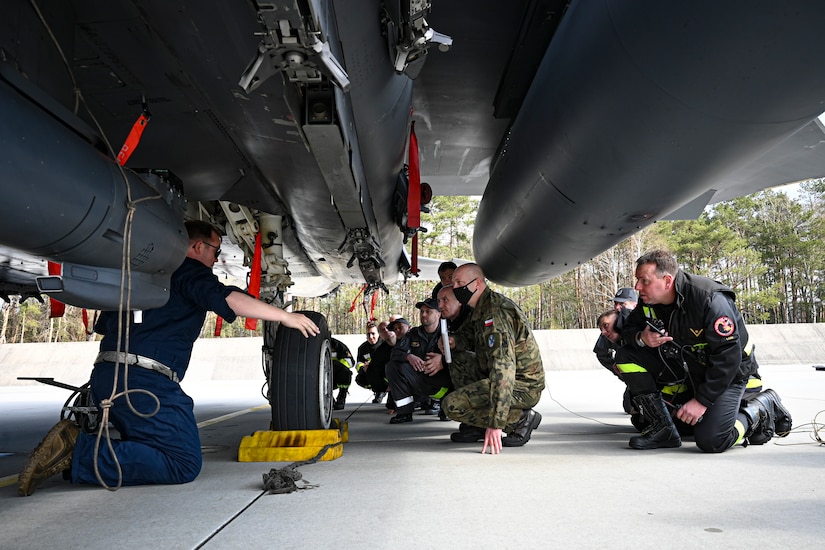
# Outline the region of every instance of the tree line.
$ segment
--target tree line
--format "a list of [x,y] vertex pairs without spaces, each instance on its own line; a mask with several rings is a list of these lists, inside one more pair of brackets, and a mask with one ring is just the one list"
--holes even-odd
[[[666,248],[674,252],[683,270],[717,279],[731,287],[747,323],[756,324],[821,322],[825,313],[825,251],[820,244],[825,240],[825,180],[812,180],[801,185],[799,195],[791,196],[784,192],[770,190],[712,205],[695,221],[659,221],[566,274],[540,284],[521,288],[491,287],[518,302],[536,329],[594,328],[597,316],[609,306],[617,288],[634,285],[635,259],[651,248]],[[361,285],[341,285],[333,294],[318,298],[296,298],[295,308],[323,313],[333,334],[361,333],[370,318],[384,319],[399,313],[417,325],[418,316],[414,304],[430,294],[435,282],[412,279],[388,286],[389,293],[379,292],[374,301],[363,295]],[[472,232],[478,199],[470,197],[434,197],[429,213],[421,216],[427,231],[419,235],[420,256],[441,259],[472,259]],[[22,303],[13,296],[10,302],[2,302],[0,342],[35,342],[80,341],[92,338],[82,321],[80,309],[67,305],[65,317],[50,320],[48,303],[29,299]],[[260,335],[261,327],[254,331],[245,329],[243,319],[223,324],[220,334],[224,337]],[[216,317],[210,313],[202,331],[202,337],[214,336]]]

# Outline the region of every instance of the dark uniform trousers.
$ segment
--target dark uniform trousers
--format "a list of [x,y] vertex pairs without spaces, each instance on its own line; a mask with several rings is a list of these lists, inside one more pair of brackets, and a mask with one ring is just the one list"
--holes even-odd
[[402,362],[390,361],[386,366],[386,373],[389,385],[392,389],[392,396],[396,403],[396,414],[408,414],[414,411],[416,396],[423,397],[429,397],[440,400],[452,387],[449,371],[444,369],[432,376],[415,370],[408,362]]
[[[190,482],[196,478],[202,467],[201,444],[191,398],[183,392],[179,384],[159,373],[131,365],[128,369],[129,383],[127,388],[144,390],[128,393],[128,399],[137,415],[127,403],[127,397],[122,395],[116,399],[110,411],[109,420],[121,434],[128,434],[128,438],[110,441],[118,460],[116,462],[104,440],[101,442],[96,459],[99,473],[108,486],[116,486],[119,477],[118,464],[122,473],[122,485],[165,484],[177,484]],[[72,483],[99,484],[94,469],[96,435],[80,432],[76,443],[71,471]],[[111,363],[99,363],[93,369],[91,379],[91,391],[95,404],[111,396],[115,366]],[[118,394],[124,391],[125,367],[119,367]],[[160,407],[154,415],[158,402],[149,392],[158,398]]]
[[[620,363],[632,363],[643,367],[644,371],[623,373],[623,378],[633,396],[661,391],[663,399],[670,404],[671,412],[675,414],[675,410],[695,396],[691,380],[677,360],[664,361],[661,357],[658,348],[646,348],[636,349],[626,345],[620,352]],[[700,422],[693,426],[683,423],[674,417],[674,422],[681,435],[693,435],[698,448],[706,452],[723,452],[735,444],[740,436],[734,426],[747,383],[746,379],[733,381],[729,386],[706,411]]]

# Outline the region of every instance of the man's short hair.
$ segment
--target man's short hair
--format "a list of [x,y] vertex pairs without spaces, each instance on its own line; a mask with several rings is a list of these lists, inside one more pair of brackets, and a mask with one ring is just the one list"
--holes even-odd
[[375,322],[376,321],[369,321],[368,323],[367,321],[366,327],[367,331],[372,328],[376,328],[377,326]]
[[614,315],[618,318],[619,312],[615,309],[605,310],[602,314],[600,314],[597,320],[597,328],[601,328],[602,322],[607,318]]
[[212,238],[212,234],[215,233],[220,234],[212,224],[201,220],[190,220],[185,222],[185,225],[188,235],[190,241],[203,240],[208,240]]
[[656,272],[660,277],[667,273],[674,276],[677,274],[679,267],[674,255],[669,251],[662,249],[655,249],[647,252],[638,258],[636,262],[637,268],[653,262],[656,266]]
[[454,262],[450,261],[445,261],[440,264],[438,268],[437,273],[440,275],[444,272],[450,269],[454,270],[457,269],[457,265]]
[[460,266],[456,269],[461,269],[466,271],[471,274],[473,278],[481,279],[481,283],[486,283],[485,276],[482,269],[478,264],[474,263],[465,263]]

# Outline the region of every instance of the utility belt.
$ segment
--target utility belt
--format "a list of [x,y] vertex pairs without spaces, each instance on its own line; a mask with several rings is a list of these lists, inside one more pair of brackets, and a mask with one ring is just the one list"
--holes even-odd
[[177,374],[169,367],[151,358],[135,354],[115,351],[103,351],[98,354],[94,364],[105,362],[118,363],[137,366],[149,370],[155,371],[165,376],[174,382],[180,382]]

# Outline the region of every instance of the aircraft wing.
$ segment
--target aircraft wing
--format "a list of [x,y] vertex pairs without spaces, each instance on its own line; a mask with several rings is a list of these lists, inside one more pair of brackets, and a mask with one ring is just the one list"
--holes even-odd
[[[258,2],[243,0],[68,0],[61,2],[10,0],[0,7],[0,105],[4,121],[0,132],[3,197],[0,207],[0,292],[30,294],[48,291],[68,303],[108,309],[116,304],[123,265],[127,265],[136,307],[154,307],[165,300],[168,278],[186,253],[183,219],[201,217],[219,225],[236,248],[222,260],[230,271],[250,264],[260,232],[264,287],[272,294],[322,295],[344,282],[365,282],[376,288],[410,274],[412,265],[406,247],[416,228],[418,177],[440,195],[483,195],[474,232],[475,257],[493,281],[514,286],[538,283],[579,265],[647,225],[672,213],[696,215],[705,204],[796,180],[825,175],[821,130],[814,120],[825,110],[825,74],[820,70],[825,4],[772,3],[757,9],[745,1],[673,3],[617,0],[496,2],[491,0],[302,0]],[[45,277],[45,259],[63,263],[62,278]],[[410,163],[411,123],[419,146]],[[135,127],[143,131],[138,142],[125,139]],[[122,166],[115,157],[130,154]]]

